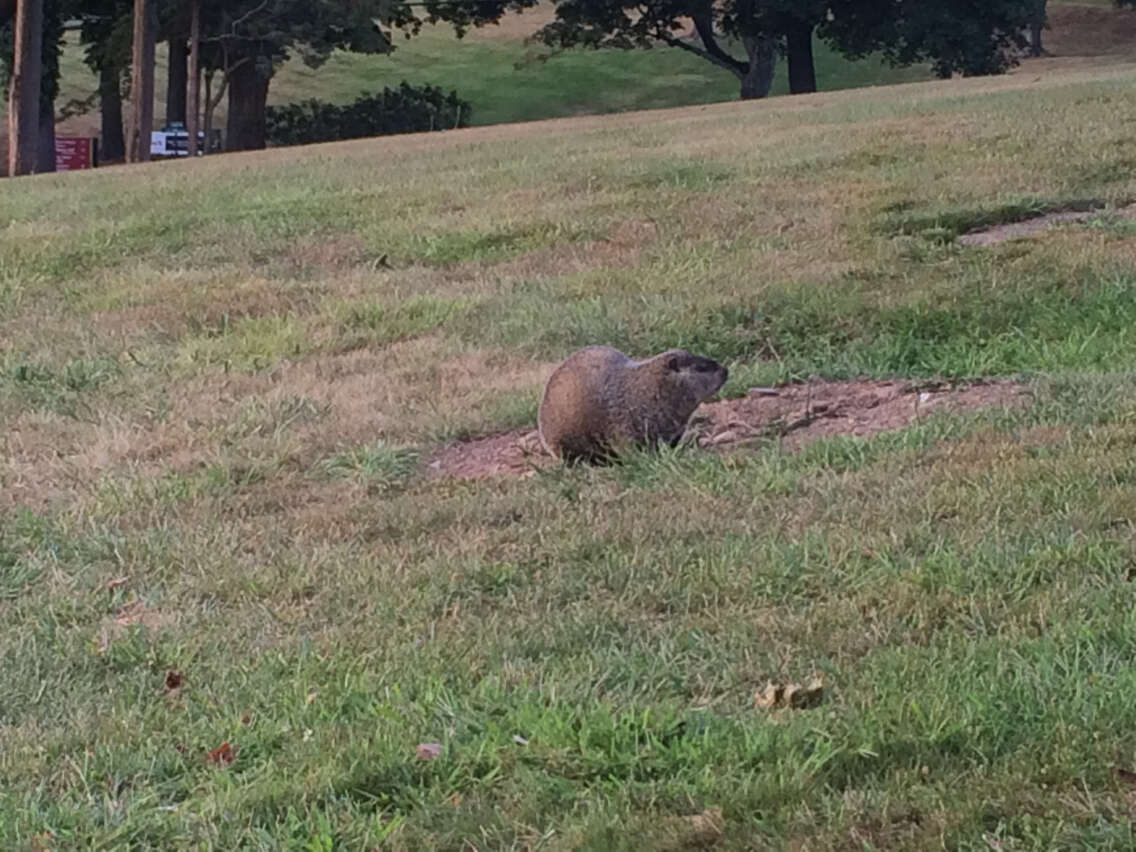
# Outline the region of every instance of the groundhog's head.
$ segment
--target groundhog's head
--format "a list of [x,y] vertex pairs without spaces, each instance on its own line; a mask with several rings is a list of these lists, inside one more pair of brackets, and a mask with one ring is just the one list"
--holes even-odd
[[713,359],[695,355],[683,349],[671,349],[659,356],[664,369],[664,382],[680,393],[684,391],[695,406],[718,391],[728,379],[728,372],[725,367]]

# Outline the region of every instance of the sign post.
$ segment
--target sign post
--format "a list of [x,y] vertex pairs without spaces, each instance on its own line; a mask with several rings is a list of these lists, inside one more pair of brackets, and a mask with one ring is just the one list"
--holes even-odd
[[85,169],[97,167],[98,147],[96,138],[82,137],[57,136],[55,140],[55,163],[56,171],[65,171]]

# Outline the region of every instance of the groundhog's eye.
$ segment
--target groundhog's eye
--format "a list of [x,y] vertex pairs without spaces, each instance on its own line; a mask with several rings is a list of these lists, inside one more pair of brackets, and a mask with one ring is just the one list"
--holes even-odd
[[677,356],[673,356],[668,359],[666,366],[668,370],[677,372],[680,368],[679,362]]

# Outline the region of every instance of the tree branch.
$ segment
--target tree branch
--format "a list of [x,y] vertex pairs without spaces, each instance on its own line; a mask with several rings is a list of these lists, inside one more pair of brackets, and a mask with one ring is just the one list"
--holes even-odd
[[256,41],[261,39],[255,37],[239,35],[237,31],[238,26],[243,24],[255,15],[263,11],[269,6],[270,0],[264,0],[259,5],[254,7],[238,18],[233,20],[229,26],[227,32],[223,32],[215,36],[201,38],[201,42],[217,42],[229,40],[244,41]]
[[725,63],[724,67],[730,67],[735,73],[743,74],[749,69],[746,65],[728,54],[721,49],[714,34],[710,2],[698,4],[691,16],[696,31],[702,41],[708,56],[714,61],[721,65]]
[[744,64],[718,49],[716,53],[700,48],[683,40],[677,38],[666,32],[656,31],[655,37],[670,46],[685,50],[724,69],[729,71],[740,78],[744,75],[746,67]]

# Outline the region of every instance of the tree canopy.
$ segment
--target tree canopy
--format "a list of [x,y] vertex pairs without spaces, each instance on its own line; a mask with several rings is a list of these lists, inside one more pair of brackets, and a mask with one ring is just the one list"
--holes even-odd
[[1025,46],[1023,31],[1032,20],[1037,0],[718,0],[558,0],[555,20],[538,32],[539,39],[558,48],[575,46],[629,48],[662,44],[691,52],[739,77],[742,98],[767,95],[772,78],[772,61],[776,53],[787,55],[791,93],[814,91],[816,86],[812,52],[814,34],[851,58],[878,52],[895,65],[928,61],[939,75],[995,73],[1006,69],[1014,60],[1008,48]]

